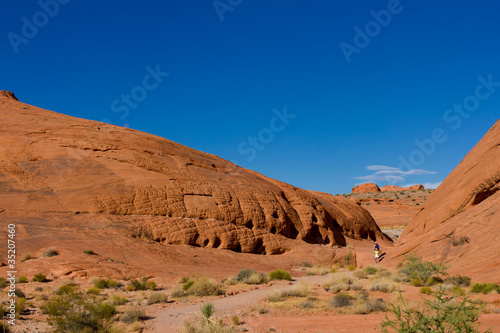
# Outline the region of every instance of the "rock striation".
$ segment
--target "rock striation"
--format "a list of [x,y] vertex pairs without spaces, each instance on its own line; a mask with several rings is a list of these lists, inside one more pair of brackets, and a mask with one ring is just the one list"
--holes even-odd
[[0,91],[0,211],[22,213],[86,214],[112,217],[126,227],[131,237],[143,238],[162,244],[180,244],[233,250],[237,252],[277,254],[294,249],[289,240],[331,246],[346,246],[345,236],[361,239],[384,237],[367,211],[349,200],[303,190],[237,166],[216,156],[192,149],[166,139],[138,131],[98,122],[75,118],[22,103],[10,92]]

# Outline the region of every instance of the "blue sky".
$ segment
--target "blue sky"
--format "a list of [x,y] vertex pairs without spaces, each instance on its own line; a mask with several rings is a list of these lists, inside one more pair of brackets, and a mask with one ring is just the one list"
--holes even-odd
[[43,0],[37,1],[10,1],[2,4],[0,50],[1,58],[0,89],[13,91],[24,102],[77,117],[104,121],[152,133],[235,162],[239,165],[303,188],[333,193],[348,193],[355,184],[373,181],[381,185],[436,184],[444,179],[499,118],[500,82],[499,3],[492,1],[313,1],[284,0],[150,1],[95,1]]

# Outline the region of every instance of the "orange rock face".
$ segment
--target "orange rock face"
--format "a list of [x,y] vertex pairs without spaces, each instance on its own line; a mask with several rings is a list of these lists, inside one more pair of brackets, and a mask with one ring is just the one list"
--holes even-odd
[[24,104],[18,101],[12,93],[1,91],[0,97],[0,210],[5,215],[11,212],[43,215],[52,214],[113,216],[112,223],[123,223],[132,237],[142,237],[161,244],[184,244],[205,247],[228,249],[239,252],[277,254],[293,249],[290,240],[332,246],[346,244],[344,234],[360,239],[382,237],[380,231],[367,211],[347,199],[324,197],[323,194],[311,193],[235,165],[216,156],[197,151],[160,137],[121,127],[71,117]]
[[379,189],[383,192],[397,191],[414,190],[425,190],[425,187],[422,185],[415,185],[408,187],[401,187],[393,185],[387,185],[382,187]]
[[446,262],[451,265],[452,272],[468,275],[482,281],[500,282],[500,249],[498,241],[500,237],[500,121],[498,121],[484,137],[471,151],[430,197],[421,210],[412,220],[404,230],[400,240],[400,244],[392,255],[397,256],[413,251],[427,259]]
[[381,191],[377,184],[373,183],[366,183],[354,187],[351,193],[370,193],[379,192]]

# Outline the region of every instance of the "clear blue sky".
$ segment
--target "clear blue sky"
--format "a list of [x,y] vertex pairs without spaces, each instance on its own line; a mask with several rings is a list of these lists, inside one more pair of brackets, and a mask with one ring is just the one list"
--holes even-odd
[[[500,82],[499,1],[433,1],[427,0],[375,1],[219,0],[215,9],[213,1],[67,1],[43,0],[37,1],[7,1],[2,4],[0,51],[1,56],[0,89],[13,91],[24,102],[77,117],[105,121],[155,134],[238,163],[242,166],[303,188],[345,194],[356,184],[374,180],[380,185],[391,184],[440,183],[499,118],[500,84],[485,84],[478,80]],[[455,104],[467,103],[467,109],[452,109]],[[161,71],[156,82],[148,72]],[[417,147],[415,139],[427,144],[422,148]],[[289,118],[281,119],[285,108]],[[400,157],[410,162],[402,165]]]

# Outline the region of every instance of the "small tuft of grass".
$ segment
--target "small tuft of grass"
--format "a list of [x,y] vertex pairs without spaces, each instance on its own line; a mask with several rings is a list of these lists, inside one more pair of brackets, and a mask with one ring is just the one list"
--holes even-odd
[[95,254],[93,250],[84,250],[83,253],[87,255],[94,255]]
[[20,261],[23,262],[34,258],[32,256],[30,253],[23,253],[25,254],[21,255]]
[[38,273],[37,275],[36,273],[32,279],[33,282],[45,282],[47,281],[46,276],[41,273]]

